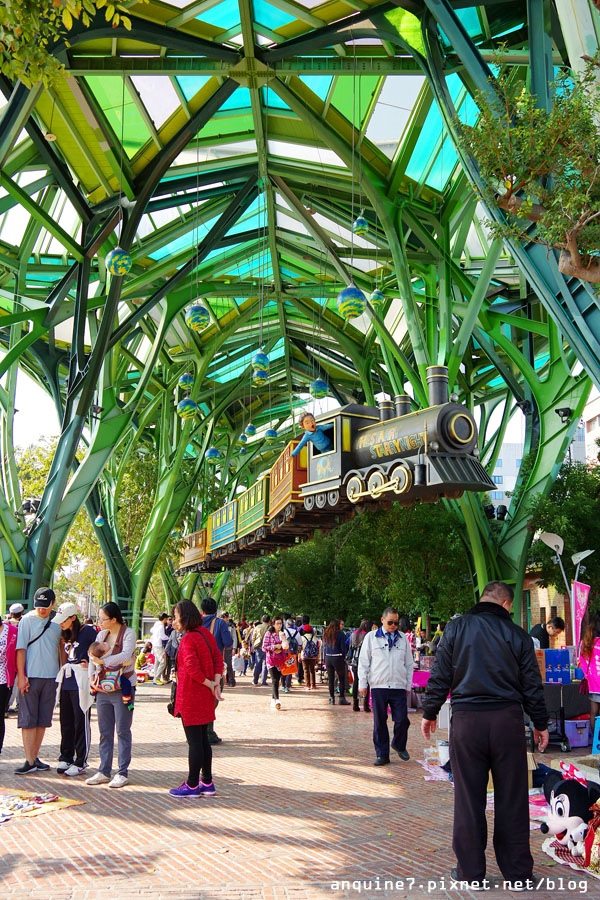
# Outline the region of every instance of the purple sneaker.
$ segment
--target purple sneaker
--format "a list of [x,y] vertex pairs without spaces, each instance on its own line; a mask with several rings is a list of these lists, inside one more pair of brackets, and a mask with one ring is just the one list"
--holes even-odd
[[191,788],[185,781],[180,787],[169,790],[170,795],[175,798],[184,798],[195,799],[201,796],[200,786],[193,788]]
[[200,781],[199,790],[200,796],[205,797],[209,797],[214,796],[216,792],[215,787],[213,781],[209,784],[205,784]]

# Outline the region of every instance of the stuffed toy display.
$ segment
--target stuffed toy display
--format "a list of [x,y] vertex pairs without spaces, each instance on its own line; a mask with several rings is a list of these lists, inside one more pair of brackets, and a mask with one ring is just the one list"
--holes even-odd
[[595,805],[600,798],[600,784],[589,782],[575,766],[561,763],[562,773],[555,771],[550,772],[545,779],[543,788],[546,799],[550,806],[550,813],[540,826],[542,833],[550,835],[541,848],[559,863],[586,870],[600,878],[600,870],[595,872],[592,867],[588,869],[590,855],[585,848],[593,844],[597,826],[600,821],[600,808]]

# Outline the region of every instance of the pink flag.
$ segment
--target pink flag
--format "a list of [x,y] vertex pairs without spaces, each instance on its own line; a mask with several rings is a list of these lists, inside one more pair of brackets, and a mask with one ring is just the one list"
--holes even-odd
[[581,627],[582,621],[586,610],[590,589],[590,585],[575,581],[573,584],[573,591],[575,614],[575,646],[579,647]]

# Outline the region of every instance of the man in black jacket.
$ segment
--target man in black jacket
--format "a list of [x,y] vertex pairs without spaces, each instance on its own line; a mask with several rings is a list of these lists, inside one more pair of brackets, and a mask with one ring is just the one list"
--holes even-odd
[[440,641],[424,700],[422,732],[427,740],[435,730],[437,714],[451,691],[452,708],[450,757],[455,789],[453,843],[458,865],[451,876],[474,886],[485,887],[487,831],[485,811],[487,782],[491,771],[494,784],[494,851],[507,889],[522,890],[533,875],[533,860],[530,852],[527,766],[523,708],[533,720],[535,739],[542,751],[548,744],[547,716],[541,679],[531,639],[524,630],[510,620],[514,592],[507,584],[495,581],[487,584],[479,602],[467,613],[449,622]]

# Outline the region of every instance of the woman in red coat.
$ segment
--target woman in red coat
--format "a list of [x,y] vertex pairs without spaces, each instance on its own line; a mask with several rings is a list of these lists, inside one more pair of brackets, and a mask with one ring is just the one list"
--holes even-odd
[[220,679],[224,666],[223,657],[211,632],[202,626],[202,614],[191,600],[182,600],[174,608],[173,627],[183,634],[179,647],[177,662],[177,684],[174,715],[181,717],[189,749],[189,772],[187,780],[179,787],[168,791],[174,798],[189,798],[210,797],[216,793],[212,778],[212,753],[208,737],[208,723],[215,720],[215,698],[220,700]]

